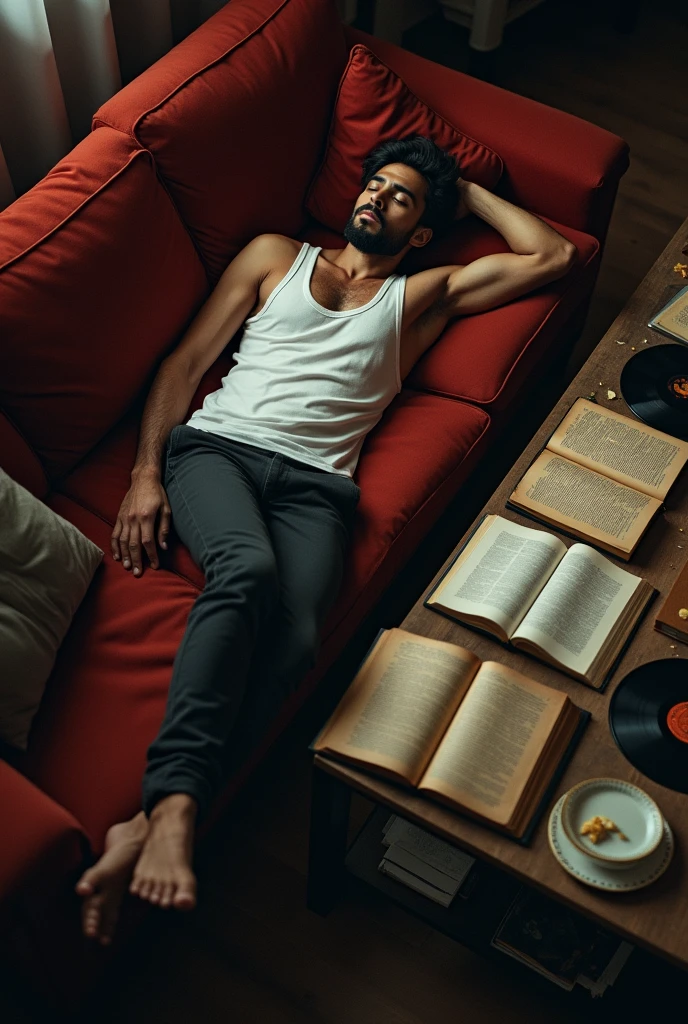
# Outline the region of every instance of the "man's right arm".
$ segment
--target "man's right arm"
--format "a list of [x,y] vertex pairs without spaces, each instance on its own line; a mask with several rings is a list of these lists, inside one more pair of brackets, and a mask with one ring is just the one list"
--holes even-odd
[[174,351],[163,361],[155,378],[143,412],[138,449],[132,476],[152,475],[160,479],[162,453],[172,428],[182,421],[203,375],[219,356],[256,304],[259,288],[275,255],[275,245],[280,236],[260,235],[246,246],[227,267],[214,289],[194,319]]
[[276,247],[287,242],[282,236],[260,235],[246,246],[227,267],[214,289],[188,328],[175,350],[161,363],[143,411],[137,455],[131,476],[131,487],[123,500],[111,539],[112,556],[139,577],[143,572],[142,547],[146,550],[153,568],[159,566],[154,536],[156,518],[160,512],[158,542],[165,549],[171,514],[161,479],[161,462],[163,450],[172,428],[182,421],[203,375],[218,357],[256,304],[260,286],[275,259]]

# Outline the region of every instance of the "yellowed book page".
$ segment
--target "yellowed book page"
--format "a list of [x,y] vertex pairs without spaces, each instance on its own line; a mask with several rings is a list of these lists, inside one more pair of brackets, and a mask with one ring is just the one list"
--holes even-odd
[[688,292],[686,292],[679,297],[676,297],[671,306],[663,312],[657,315],[654,319],[654,323],[663,327],[688,342]]
[[430,604],[440,601],[444,602],[443,596],[446,590],[452,590],[454,575],[471,555],[475,548],[490,529],[495,519],[502,518],[491,514],[484,516],[481,522],[463,548],[446,574],[444,578],[437,586],[431,598],[427,598]]
[[560,664],[581,674],[586,674],[605,641],[642,581],[636,576],[617,566],[594,549],[582,544],[573,544],[518,628],[514,638],[531,641],[556,659]]
[[628,417],[601,407],[584,399],[578,399],[548,443],[548,449],[584,466],[597,471],[618,482],[637,489],[662,501],[688,459],[688,443],[682,441]]
[[362,763],[396,772],[415,785],[457,709],[480,663],[479,659],[469,651],[451,643],[419,637],[402,629],[393,628],[384,633],[375,649],[363,664],[323,732],[314,745],[316,749],[329,750]]
[[497,623],[508,637],[524,616],[566,552],[566,546],[552,534],[514,523],[500,516],[496,516],[466,559],[448,573],[449,581],[442,589],[441,602],[443,607],[461,613],[481,616]]
[[567,699],[565,694],[531,680],[506,666],[493,662],[484,662],[421,781],[420,788],[438,792],[466,808],[501,825],[506,825],[512,817],[539,757]]
[[511,498],[536,514],[542,513],[557,521],[564,529],[571,527],[583,532],[593,541],[602,541],[626,551],[632,550],[661,504],[658,500],[553,454],[546,450],[533,463],[513,493]]

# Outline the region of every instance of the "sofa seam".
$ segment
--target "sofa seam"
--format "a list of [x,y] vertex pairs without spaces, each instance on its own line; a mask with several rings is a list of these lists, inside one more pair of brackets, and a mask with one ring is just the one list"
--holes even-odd
[[[41,237],[33,241],[20,252],[13,256],[4,263],[0,264],[0,272],[10,267],[17,261],[36,249],[74,217],[103,190],[127,170],[133,161],[142,154],[151,159],[152,155],[146,148],[138,144],[139,148],[129,155],[125,163],[121,166],[106,180],[87,196],[60,221],[47,230]],[[41,181],[45,181],[50,175],[50,171]]]

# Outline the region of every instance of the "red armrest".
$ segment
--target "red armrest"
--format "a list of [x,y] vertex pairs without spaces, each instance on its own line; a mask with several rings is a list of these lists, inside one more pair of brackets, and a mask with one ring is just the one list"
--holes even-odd
[[390,43],[350,27],[345,31],[349,45],[364,44],[391,68],[422,100],[462,131],[495,150],[504,160],[505,173],[495,192],[521,207],[592,235],[603,245],[619,181],[629,166],[629,146],[623,138],[575,116],[420,57]]
[[0,760],[0,827],[3,839],[0,843],[0,900],[14,894],[39,871],[42,876],[49,874],[58,879],[80,865],[89,854],[90,848],[86,835],[78,822],[68,811],[53,800],[25,777],[4,761]]

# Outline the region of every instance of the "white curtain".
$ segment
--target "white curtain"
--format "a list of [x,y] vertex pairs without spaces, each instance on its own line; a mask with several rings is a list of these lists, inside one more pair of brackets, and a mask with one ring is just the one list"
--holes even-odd
[[0,210],[33,186],[79,141],[89,133],[92,114],[104,101],[148,67],[225,4],[226,0],[0,0]]

